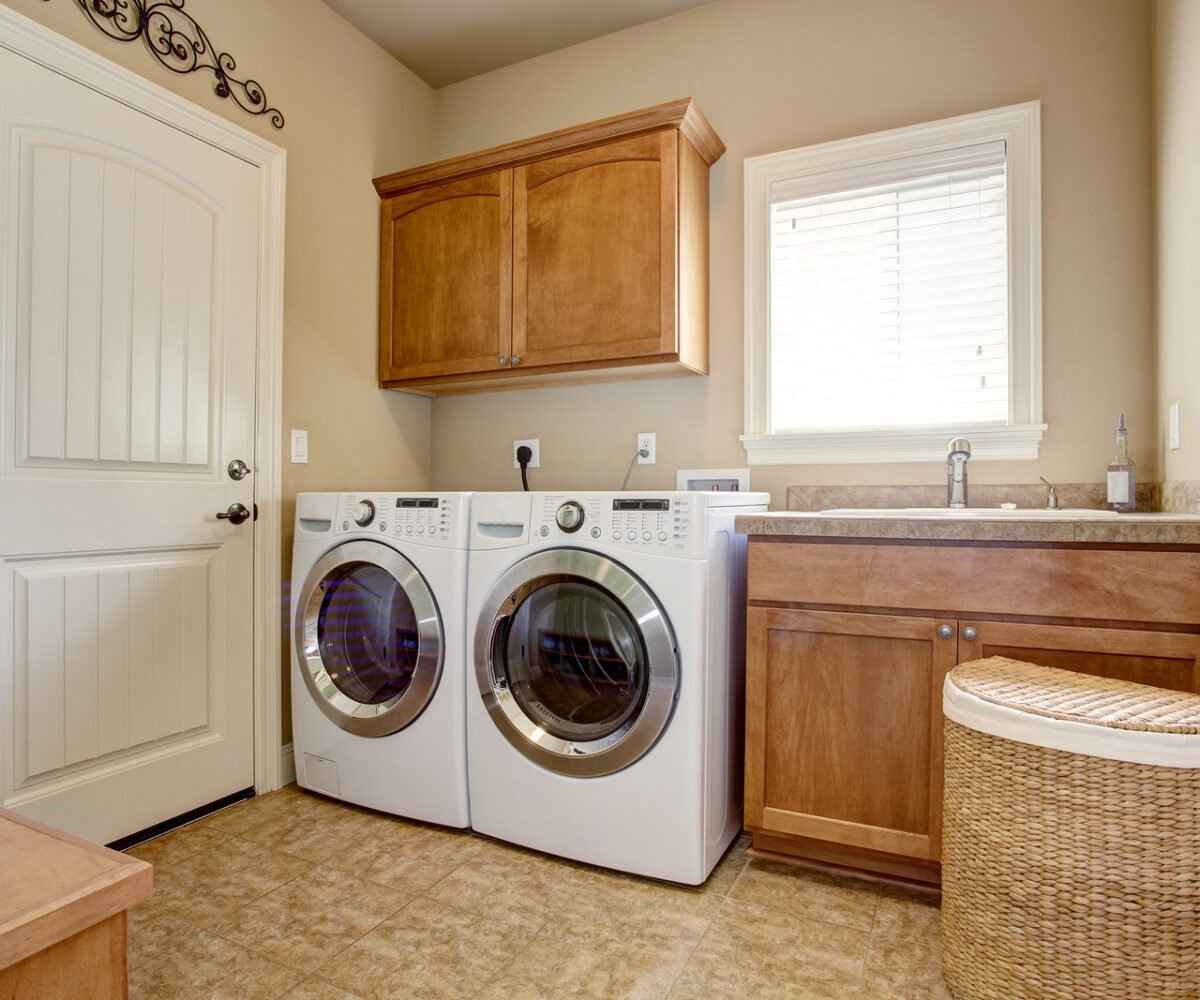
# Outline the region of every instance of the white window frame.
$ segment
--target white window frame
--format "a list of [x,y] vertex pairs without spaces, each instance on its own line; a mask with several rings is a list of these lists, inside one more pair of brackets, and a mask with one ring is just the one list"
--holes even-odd
[[[948,439],[963,433],[973,442],[973,459],[1036,459],[1047,427],[1043,417],[1041,251],[1041,102],[1033,102],[745,159],[745,432],[741,438],[750,465],[944,461]],[[772,184],[838,171],[855,171],[854,185],[862,182],[861,173],[898,159],[1000,140],[1006,143],[1009,292],[1009,418],[1004,424],[936,425],[772,433],[770,426],[770,212]]]

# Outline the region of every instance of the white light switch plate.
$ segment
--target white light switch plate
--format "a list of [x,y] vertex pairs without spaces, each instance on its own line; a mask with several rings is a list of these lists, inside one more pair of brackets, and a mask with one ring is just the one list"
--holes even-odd
[[[638,459],[638,464],[656,464],[656,432],[639,432],[637,446],[639,452]],[[642,457],[640,452],[644,450],[649,453],[646,457]]]
[[540,439],[513,440],[513,469],[520,468],[520,464],[517,459],[517,451],[520,446],[528,446],[532,452],[532,457],[528,466],[530,468],[540,468]]
[[1168,431],[1168,446],[1170,450],[1177,450],[1181,448],[1181,419],[1180,404],[1178,401],[1171,404],[1169,408]]
[[294,464],[308,464],[308,435],[306,430],[291,429],[291,462]]

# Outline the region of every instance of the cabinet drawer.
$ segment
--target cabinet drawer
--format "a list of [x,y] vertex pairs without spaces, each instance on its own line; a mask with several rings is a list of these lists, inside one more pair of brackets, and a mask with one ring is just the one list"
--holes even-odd
[[850,544],[766,541],[753,538],[749,548],[749,600],[871,609],[922,609],[944,614],[958,613],[1085,620],[1180,624],[1200,624],[1200,553],[1122,549],[1027,548],[893,544]]

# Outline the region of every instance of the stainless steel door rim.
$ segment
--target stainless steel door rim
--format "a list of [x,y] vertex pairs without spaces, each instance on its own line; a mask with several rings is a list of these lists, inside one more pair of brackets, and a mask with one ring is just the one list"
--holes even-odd
[[[297,604],[294,638],[302,676],[312,697],[324,715],[344,730],[364,737],[380,737],[395,733],[412,723],[428,705],[439,683],[443,667],[444,643],[442,624],[434,595],[416,567],[397,551],[384,543],[360,540],[347,542],[330,550],[310,569]],[[331,678],[321,655],[319,624],[325,593],[322,585],[337,569],[358,564],[377,567],[391,576],[410,603],[416,623],[418,651],[410,683],[400,693],[377,704],[364,704],[343,693]]]
[[[665,612],[648,588],[629,570],[606,556],[582,549],[562,548],[540,551],[513,565],[495,582],[481,610],[474,643],[477,686],[490,717],[509,743],[528,759],[556,773],[577,777],[597,777],[617,772],[636,762],[654,746],[669,724],[679,692],[680,668],[675,636]],[[549,732],[525,712],[495,662],[509,625],[523,603],[544,586],[569,580],[592,585],[626,611],[639,632],[648,674],[645,694],[639,709],[614,732],[595,740],[566,740]]]

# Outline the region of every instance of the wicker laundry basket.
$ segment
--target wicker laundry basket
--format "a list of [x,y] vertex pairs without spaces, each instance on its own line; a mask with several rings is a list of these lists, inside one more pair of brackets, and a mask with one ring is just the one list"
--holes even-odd
[[942,907],[945,979],[955,1000],[1197,1000],[1200,996],[1200,697],[995,657],[958,666],[945,684],[945,792]]

